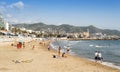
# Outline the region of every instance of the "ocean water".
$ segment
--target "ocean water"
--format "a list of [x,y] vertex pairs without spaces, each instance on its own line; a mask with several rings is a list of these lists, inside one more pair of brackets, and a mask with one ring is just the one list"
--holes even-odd
[[58,46],[61,46],[62,47],[62,51],[65,51],[66,50],[66,46],[70,46],[70,54],[74,55],[88,59],[92,61],[94,61],[94,55],[95,51],[100,51],[102,54],[103,59],[103,63],[102,64],[113,67],[120,69],[120,40],[86,40],[72,41],[62,40],[58,40],[53,42],[52,41],[51,45],[53,49],[58,49]]

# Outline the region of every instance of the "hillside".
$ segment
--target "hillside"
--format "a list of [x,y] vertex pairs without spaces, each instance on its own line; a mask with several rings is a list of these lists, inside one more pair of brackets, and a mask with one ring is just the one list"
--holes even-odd
[[101,32],[105,34],[112,35],[116,35],[120,36],[120,31],[116,30],[104,29],[100,29],[96,27],[92,26],[94,25],[86,26],[81,26],[83,27],[79,26],[74,26],[66,24],[58,25],[60,26],[54,25],[49,25],[42,23],[35,23],[33,24],[14,24],[13,26],[17,27],[18,28],[24,27],[24,28],[33,30],[37,31],[44,30],[48,30],[48,28],[54,30],[62,30],[69,33],[70,32],[82,32],[87,31],[88,28],[91,34],[92,33],[96,33]]

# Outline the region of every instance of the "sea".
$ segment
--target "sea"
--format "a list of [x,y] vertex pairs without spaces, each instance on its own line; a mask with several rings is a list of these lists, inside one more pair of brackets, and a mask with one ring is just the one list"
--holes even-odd
[[62,52],[65,52],[67,47],[69,46],[70,48],[70,54],[76,56],[80,57],[85,58],[91,61],[95,61],[94,58],[95,51],[100,51],[102,53],[103,61],[101,64],[106,65],[111,67],[120,69],[120,40],[76,40],[78,41],[71,40],[73,41],[67,40],[56,40],[50,44],[53,49],[57,50],[60,45],[62,49]]

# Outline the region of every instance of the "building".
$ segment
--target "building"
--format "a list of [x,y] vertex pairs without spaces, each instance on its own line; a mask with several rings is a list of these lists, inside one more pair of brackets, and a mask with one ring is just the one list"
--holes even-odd
[[25,30],[29,33],[35,32],[32,30]]
[[0,28],[6,27],[5,26],[2,16],[0,14]]
[[87,32],[83,32],[83,37],[85,38],[89,38],[90,36],[89,29],[87,29]]
[[8,32],[9,30],[9,23],[8,22],[4,22],[5,26],[5,28]]
[[26,28],[23,27],[19,29],[22,31],[26,31]]
[[0,29],[9,31],[9,23],[4,21],[2,15],[0,13]]

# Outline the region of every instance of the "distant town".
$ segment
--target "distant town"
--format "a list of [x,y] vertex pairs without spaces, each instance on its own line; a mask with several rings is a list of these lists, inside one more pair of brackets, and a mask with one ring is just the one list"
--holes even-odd
[[87,30],[84,32],[75,32],[69,33],[65,31],[60,29],[59,30],[55,29],[57,30],[53,30],[52,28],[44,29],[43,31],[43,29],[39,31],[35,31],[33,30],[27,29],[24,27],[18,28],[11,25],[13,24],[10,24],[4,20],[5,19],[1,16],[3,15],[0,15],[0,36],[6,36],[10,37],[13,36],[17,36],[32,37],[39,37],[37,38],[42,37],[54,37],[63,39],[76,40],[116,40],[120,39],[120,36],[116,35],[111,35],[103,34],[102,32],[96,33],[91,33],[90,34],[89,29],[85,29]]

